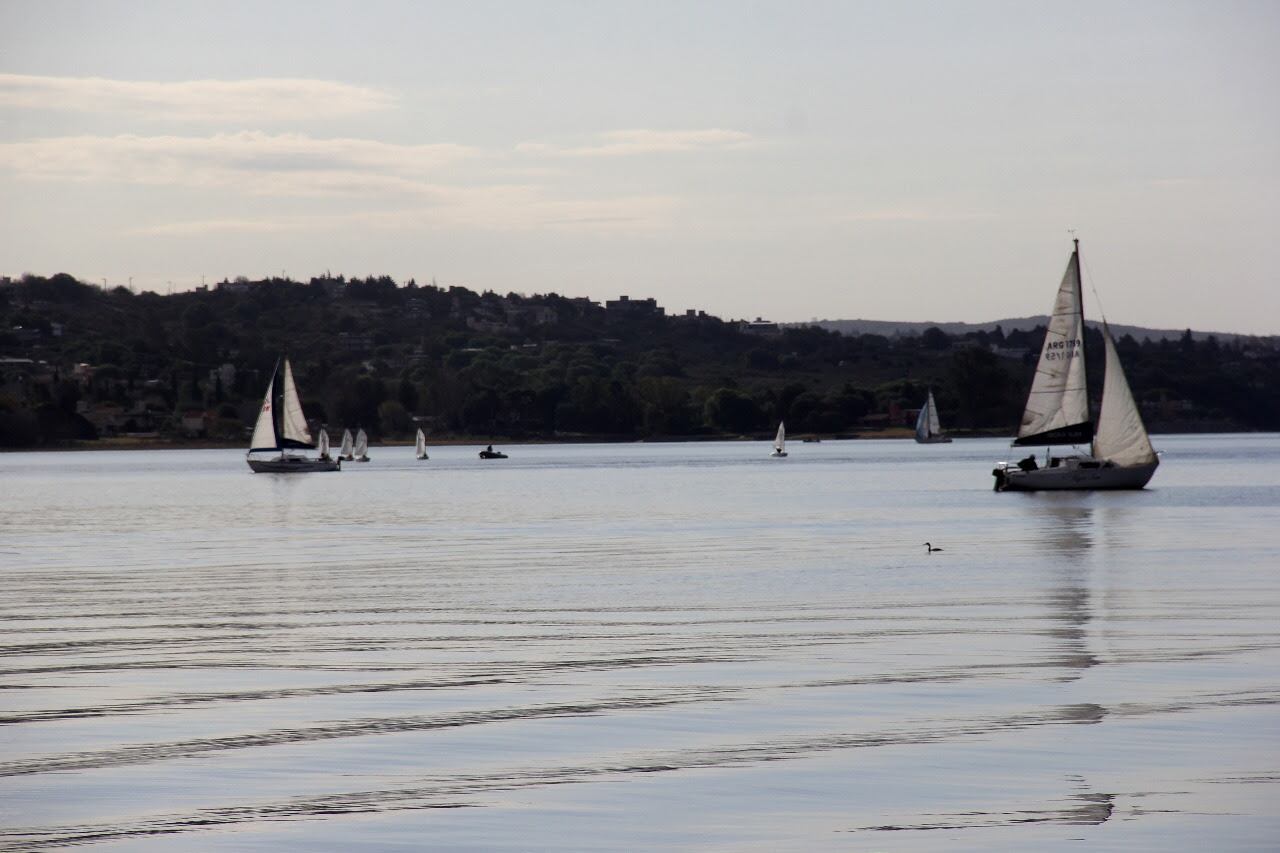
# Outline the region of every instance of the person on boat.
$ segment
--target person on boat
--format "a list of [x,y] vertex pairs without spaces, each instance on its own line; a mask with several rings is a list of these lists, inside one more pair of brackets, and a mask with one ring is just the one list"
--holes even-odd
[[1018,462],[1018,467],[1024,471],[1033,471],[1038,469],[1038,465],[1035,458],[1034,454],[1032,454]]
[[487,452],[492,453],[493,451],[493,445],[491,444],[487,446],[486,451]]

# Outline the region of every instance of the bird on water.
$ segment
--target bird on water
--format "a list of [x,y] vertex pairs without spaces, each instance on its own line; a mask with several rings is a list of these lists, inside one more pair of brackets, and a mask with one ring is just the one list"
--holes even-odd
[[934,547],[928,542],[925,543],[927,549],[927,553],[940,552],[944,550],[943,548],[939,547]]

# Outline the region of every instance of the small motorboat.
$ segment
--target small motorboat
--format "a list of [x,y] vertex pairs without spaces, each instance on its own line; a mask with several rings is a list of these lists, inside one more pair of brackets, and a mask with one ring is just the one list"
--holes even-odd
[[506,454],[499,451],[495,451],[492,445],[489,445],[486,449],[479,451],[479,459],[504,459],[508,458]]

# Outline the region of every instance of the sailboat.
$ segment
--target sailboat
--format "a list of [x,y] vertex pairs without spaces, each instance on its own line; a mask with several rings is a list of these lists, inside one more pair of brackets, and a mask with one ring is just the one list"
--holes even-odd
[[[289,361],[285,358],[278,361],[269,382],[246,456],[248,464],[253,472],[298,473],[340,470],[340,461],[308,457],[299,452],[312,448],[313,444],[302,408]],[[257,458],[252,454],[270,452],[278,455],[269,459]]]
[[949,437],[942,433],[936,405],[931,388],[924,406],[920,411],[915,427],[915,440],[919,443],[948,443],[953,440]]
[[1056,298],[1042,350],[1014,446],[1048,446],[1091,442],[1090,452],[1055,457],[1050,450],[1044,467],[1037,464],[1034,454],[1020,461],[1000,463],[993,471],[996,490],[1060,490],[1141,489],[1148,483],[1159,463],[1124,374],[1113,339],[1104,319],[1102,329],[1105,351],[1105,375],[1101,406],[1096,423],[1090,413],[1085,368],[1085,327],[1082,307],[1079,244],[1077,239]]
[[320,460],[330,460],[330,441],[326,430],[322,429],[320,432],[317,447]]
[[771,456],[780,458],[788,456],[785,446],[785,423],[781,421],[773,444],[774,450]]
[[368,441],[366,433],[363,429],[359,429],[356,435],[354,449],[354,461],[359,462],[367,462],[371,460],[367,453],[368,447]]
[[339,459],[345,461],[351,461],[354,459],[353,450],[353,438],[349,428],[344,430],[339,452]]
[[426,438],[421,428],[419,428],[416,435],[415,450],[415,455],[418,460],[426,460],[429,458],[426,448]]

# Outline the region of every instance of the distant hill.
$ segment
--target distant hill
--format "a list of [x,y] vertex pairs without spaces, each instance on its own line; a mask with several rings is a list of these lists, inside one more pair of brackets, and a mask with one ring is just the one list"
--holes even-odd
[[[785,324],[789,326],[814,326],[848,335],[874,334],[890,337],[919,335],[928,328],[935,327],[952,336],[960,336],[981,331],[992,332],[998,325],[1006,334],[1012,331],[1030,331],[1039,326],[1048,326],[1047,314],[1020,318],[1009,318],[981,323],[949,322],[906,322],[857,319],[843,320],[819,320],[808,323]],[[1110,328],[1117,339],[1127,334],[1140,343],[1144,338],[1156,342],[1163,340],[1180,340],[1185,333],[1184,329],[1177,330],[1157,329],[1113,323]],[[1258,337],[1234,333],[1192,331],[1193,340],[1203,341],[1213,336],[1223,343],[1240,339],[1254,339]],[[1088,325],[1096,327],[1099,323],[1089,321]],[[1278,336],[1270,336],[1267,340],[1275,340]]]

